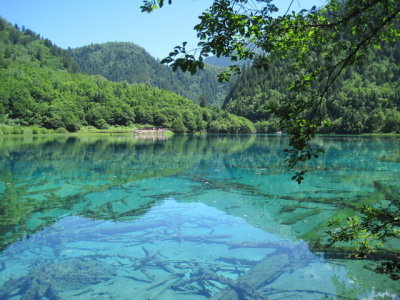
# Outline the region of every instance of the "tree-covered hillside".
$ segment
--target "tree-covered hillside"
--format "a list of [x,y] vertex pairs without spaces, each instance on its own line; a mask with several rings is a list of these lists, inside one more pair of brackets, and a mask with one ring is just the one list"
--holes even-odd
[[29,29],[26,29],[23,25],[21,29],[17,24],[13,26],[4,19],[0,17],[0,67],[4,69],[9,67],[11,63],[17,61],[21,63],[26,63],[41,67],[47,67],[57,69],[65,69],[72,73],[76,73],[80,71],[79,67],[66,51],[53,44],[50,40],[43,38],[38,34]]
[[111,82],[100,76],[90,76],[79,72],[77,67],[66,52],[55,46],[49,41],[41,39],[38,35],[29,30],[21,29],[8,23],[4,19],[0,19],[0,123],[21,125],[25,126],[36,125],[51,129],[65,128],[71,131],[76,131],[82,126],[90,125],[99,128],[104,128],[110,125],[130,125],[134,123],[149,124],[171,128],[174,132],[192,132],[206,130],[216,132],[248,132],[254,129],[253,125],[247,120],[233,115],[219,109],[203,108],[189,100],[172,92],[159,89],[146,84],[131,85],[125,82],[117,83]]
[[[323,112],[331,123],[331,125],[322,129],[321,132],[358,134],[359,133],[400,132],[400,43],[391,43],[379,50],[370,50],[363,64],[347,69],[337,80],[330,90],[326,100],[322,106]],[[248,66],[244,68],[242,74],[234,84],[224,103],[223,107],[232,113],[243,116],[257,123],[259,131],[268,131],[273,132],[279,129],[271,113],[270,107],[280,102],[285,96],[288,86],[296,80],[291,70],[290,62],[279,60],[273,60],[267,70]],[[318,55],[312,55],[311,59],[319,59]]]
[[225,57],[209,56],[204,59],[204,62],[207,64],[222,67],[228,67],[233,64],[234,64],[229,57]]
[[146,83],[162,89],[173,91],[198,103],[202,94],[204,94],[207,103],[213,106],[221,106],[227,94],[230,84],[228,83],[218,83],[217,76],[222,70],[221,68],[207,64],[204,69],[192,75],[179,71],[173,72],[171,68],[161,64],[142,48],[132,43],[113,42],[102,44],[94,44],[87,46],[69,50],[70,55],[79,65],[82,71],[91,75],[100,75],[112,81],[117,82],[126,81],[129,83]]

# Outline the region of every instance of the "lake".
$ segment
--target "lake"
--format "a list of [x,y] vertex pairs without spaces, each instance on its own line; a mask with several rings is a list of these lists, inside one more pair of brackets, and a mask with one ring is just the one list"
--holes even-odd
[[[350,259],[346,255],[347,245],[341,245],[343,252],[327,251],[321,246],[326,240],[325,232],[330,219],[355,215],[357,205],[377,203],[386,199],[379,186],[398,192],[400,184],[400,139],[395,137],[318,137],[314,142],[325,149],[326,154],[309,165],[312,170],[300,185],[290,180],[293,173],[284,163],[283,149],[288,146],[285,136],[253,135],[209,137],[179,136],[167,139],[153,137],[115,136],[38,136],[0,137],[0,299],[291,299],[400,299],[400,286],[387,275],[374,273],[375,261]],[[400,248],[398,239],[385,244],[387,251]]]

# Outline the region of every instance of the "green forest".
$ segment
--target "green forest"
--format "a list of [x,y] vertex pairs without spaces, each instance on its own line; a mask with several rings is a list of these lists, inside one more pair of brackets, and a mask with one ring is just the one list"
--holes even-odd
[[251,132],[255,130],[253,124],[245,118],[239,117],[217,108],[200,107],[192,101],[173,92],[156,88],[149,84],[130,84],[126,82],[113,83],[100,76],[91,76],[80,72],[80,68],[70,57],[67,51],[54,46],[49,40],[43,39],[37,34],[30,30],[13,26],[3,19],[0,20],[0,122],[3,133],[18,133],[23,130],[17,126],[35,126],[55,130],[65,129],[71,132],[77,131],[84,126],[91,126],[101,129],[106,128],[111,125],[128,126],[135,124],[147,124],[155,126],[166,127],[177,133],[209,131],[207,132]]
[[[192,76],[179,70],[174,73],[170,67],[162,65],[142,48],[132,43],[118,43],[94,44],[80,48],[64,50],[56,46],[49,40],[24,27],[14,26],[0,18],[0,121],[2,133],[23,133],[21,126],[30,126],[52,130],[75,132],[88,125],[100,129],[106,129],[110,126],[130,126],[140,124],[169,128],[177,133],[196,132],[213,132],[230,133],[247,132],[274,133],[282,130],[271,109],[286,98],[288,86],[296,79],[289,60],[272,59],[266,71],[247,61],[241,70],[241,74],[229,84],[217,82],[217,75],[225,68],[205,64],[205,68]],[[400,133],[400,88],[398,79],[400,75],[400,48],[398,43],[388,43],[384,48],[369,51],[364,63],[347,69],[335,82],[322,106],[322,112],[329,125],[319,129],[319,133],[356,134],[367,133]],[[210,57],[207,62],[226,65],[228,58]],[[318,54],[310,54],[310,60],[318,60]],[[35,128],[32,132],[47,132]]]
[[83,72],[92,75],[100,75],[112,81],[117,82],[126,81],[129,83],[147,83],[158,88],[172,91],[199,104],[199,100],[203,94],[207,103],[212,106],[221,106],[229,90],[230,84],[226,82],[222,83],[218,82],[217,75],[225,69],[211,65],[205,65],[205,68],[193,75],[185,73],[179,70],[173,72],[171,68],[161,64],[142,48],[132,43],[111,42],[103,44],[93,44],[88,46],[72,49],[68,49],[68,53],[78,64]]
[[[331,124],[320,129],[320,133],[354,134],[369,133],[400,133],[400,86],[399,82],[400,70],[400,47],[398,42],[385,45],[381,50],[370,50],[362,64],[347,69],[336,81],[332,87],[322,107],[322,113]],[[297,79],[291,70],[291,62],[279,59],[271,60],[268,70],[249,65],[245,66],[240,77],[233,86],[223,105],[225,109],[234,114],[246,117],[255,123],[258,132],[275,132],[279,130],[278,122],[271,113],[271,106],[278,104],[285,98],[288,86]],[[311,54],[311,59],[317,60],[319,55]]]

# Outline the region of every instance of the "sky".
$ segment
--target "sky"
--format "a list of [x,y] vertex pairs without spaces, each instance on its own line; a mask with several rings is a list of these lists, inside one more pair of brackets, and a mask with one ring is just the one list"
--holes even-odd
[[[150,14],[141,12],[142,0],[0,0],[0,16],[13,24],[25,27],[50,40],[55,44],[65,49],[69,47],[74,48],[96,43],[113,42],[132,42],[146,49],[153,57],[163,59],[175,47],[184,41],[188,42],[188,49],[195,48],[197,43],[196,32],[192,29],[199,21],[198,16],[211,5],[212,0],[174,0],[173,5],[165,7]],[[303,8],[309,8],[314,4],[318,5],[323,0],[295,0],[292,7],[296,9]],[[277,0],[276,2],[283,11],[288,7],[290,0]]]

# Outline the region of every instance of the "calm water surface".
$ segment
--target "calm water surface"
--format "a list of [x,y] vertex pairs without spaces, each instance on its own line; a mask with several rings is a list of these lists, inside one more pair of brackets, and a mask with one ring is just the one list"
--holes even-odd
[[[400,139],[385,137],[321,137],[315,141],[326,149],[326,155],[312,163],[313,171],[300,186],[290,180],[292,173],[283,163],[282,151],[286,146],[286,138],[277,136],[241,136],[177,137],[167,140],[139,139],[129,136],[113,137],[19,137],[0,139],[0,299],[389,299],[400,299],[400,287],[386,275],[373,273],[374,261],[354,260],[322,251],[320,245],[326,238],[324,233],[329,219],[353,215],[357,206],[385,201],[386,190],[398,193],[400,183]],[[400,248],[396,239],[385,246],[388,251]]]

